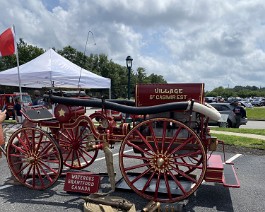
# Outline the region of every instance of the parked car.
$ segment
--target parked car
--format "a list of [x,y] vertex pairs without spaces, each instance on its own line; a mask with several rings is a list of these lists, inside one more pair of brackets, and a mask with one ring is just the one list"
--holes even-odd
[[260,98],[255,98],[257,99],[252,99],[254,100],[250,103],[254,106],[262,106],[262,99]]
[[217,102],[217,98],[215,97],[205,97],[205,102],[209,103],[216,102]]
[[[235,128],[236,124],[235,114],[234,114],[233,110],[235,106],[234,106],[229,103],[210,103],[211,107],[212,106],[219,111],[222,116],[221,121],[217,122],[211,120],[209,121],[209,125],[214,125],[218,126],[223,127]],[[247,118],[241,118],[240,126],[241,125],[246,125],[247,121]]]
[[261,106],[265,106],[265,99],[264,97],[261,101]]
[[253,108],[253,104],[252,106],[251,102],[244,101],[240,101],[241,105],[246,108]]
[[239,102],[241,103],[241,107],[242,106],[245,108],[253,108],[253,106],[250,102],[244,101],[236,101],[229,103],[233,106],[236,106],[236,103]]

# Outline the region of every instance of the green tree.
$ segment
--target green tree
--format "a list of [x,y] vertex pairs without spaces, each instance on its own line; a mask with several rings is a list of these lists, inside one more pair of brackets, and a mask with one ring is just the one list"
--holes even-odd
[[146,83],[147,79],[147,74],[145,73],[145,69],[141,67],[137,68],[137,73],[136,82],[140,84],[142,83]]
[[162,75],[157,75],[152,73],[152,74],[147,77],[147,83],[167,83],[166,80],[165,81]]

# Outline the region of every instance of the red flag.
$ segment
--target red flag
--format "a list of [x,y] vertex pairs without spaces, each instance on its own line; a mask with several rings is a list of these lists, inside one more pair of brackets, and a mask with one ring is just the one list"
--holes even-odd
[[3,32],[0,36],[0,56],[7,56],[15,54],[15,38],[14,33],[12,28],[9,28]]

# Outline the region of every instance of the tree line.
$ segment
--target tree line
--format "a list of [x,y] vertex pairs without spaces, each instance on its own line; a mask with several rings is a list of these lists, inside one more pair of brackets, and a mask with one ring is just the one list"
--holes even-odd
[[[73,46],[67,46],[60,50],[53,48],[56,52],[70,61],[86,70],[90,71],[98,75],[111,79],[111,90],[112,98],[126,98],[128,90],[127,91],[128,81],[128,71],[126,66],[122,66],[116,63],[115,63],[104,54],[91,54],[88,56],[72,47]],[[167,83],[161,75],[152,74],[148,75],[144,67],[138,67],[135,72],[132,68],[130,79],[130,91],[132,91],[132,96],[133,96],[135,84],[138,83]],[[17,44],[19,60],[19,64],[22,65],[28,62],[37,57],[45,52],[45,50],[36,46],[30,45],[26,43],[23,39],[19,39],[19,41]],[[17,64],[15,55],[0,58],[0,71],[15,67]],[[108,90],[96,89],[91,90],[87,90],[88,94],[108,95]],[[8,92],[18,91],[17,88],[13,88],[9,86],[1,86],[1,90],[3,90],[7,93]],[[24,91],[31,90],[29,89],[23,88]]]
[[239,97],[243,98],[252,97],[265,97],[265,87],[249,86],[236,86],[233,88],[228,88],[220,87],[216,88],[211,91],[205,93],[205,96],[208,97],[215,97],[220,96],[226,99],[229,97]]

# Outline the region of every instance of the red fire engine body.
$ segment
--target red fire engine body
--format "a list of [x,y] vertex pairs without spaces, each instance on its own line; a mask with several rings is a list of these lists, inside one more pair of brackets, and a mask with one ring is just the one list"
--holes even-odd
[[[241,187],[232,162],[226,161],[223,147],[223,158],[221,153],[213,153],[219,144],[224,145],[224,142],[211,135],[208,125],[209,120],[219,121],[222,115],[214,108],[204,102],[204,83],[180,84],[140,84],[136,86],[135,101],[126,101],[98,99],[83,99],[55,96],[51,93],[47,98],[56,105],[53,116],[44,106],[34,107],[23,107],[22,113],[27,121],[38,125],[34,128],[25,126],[13,133],[8,142],[6,152],[8,164],[13,175],[20,183],[30,188],[43,190],[53,185],[61,175],[63,165],[73,169],[81,170],[91,165],[97,157],[99,149],[104,151],[112,192],[116,188],[132,190],[140,196],[151,201],[169,203],[181,201],[192,195],[202,183],[207,182],[219,183],[227,187]],[[116,142],[120,142],[119,159],[119,168],[123,178],[116,183],[113,158],[111,150]],[[107,114],[105,110],[116,111],[126,114],[125,118],[134,115],[142,116],[142,119],[133,119],[131,123],[124,120],[117,122]],[[85,113],[85,107],[91,107],[102,108],[102,112],[96,112],[88,117]],[[48,131],[42,130],[48,128]]]

